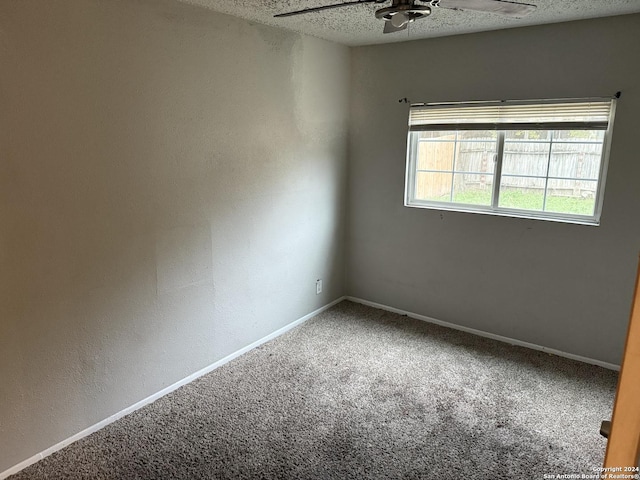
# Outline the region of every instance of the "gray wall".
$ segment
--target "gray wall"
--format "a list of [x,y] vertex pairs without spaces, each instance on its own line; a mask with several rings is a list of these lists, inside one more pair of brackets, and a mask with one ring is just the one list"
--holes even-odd
[[[403,43],[355,48],[352,59],[352,113],[350,130],[349,207],[347,294],[472,328],[607,362],[619,364],[627,325],[640,240],[640,174],[638,120],[640,109],[640,16],[634,15]],[[403,207],[406,133],[408,106],[397,101],[405,96],[414,102],[552,98],[612,95],[620,89],[624,93],[618,105],[601,226],[595,227],[411,208]]]
[[[343,294],[348,96],[350,67],[348,48],[254,24],[175,2],[114,0],[0,1],[0,467],[2,471],[307,314]],[[323,278],[325,291],[316,297],[315,279]]]

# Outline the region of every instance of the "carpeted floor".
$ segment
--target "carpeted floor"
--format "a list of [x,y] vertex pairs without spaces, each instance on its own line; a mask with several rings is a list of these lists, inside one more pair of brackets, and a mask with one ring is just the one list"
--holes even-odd
[[410,479],[543,479],[544,474],[588,474],[602,463],[606,442],[598,433],[601,421],[610,417],[617,376],[615,372],[455,331],[349,302],[343,302],[314,319],[138,411],[77,442],[13,476],[11,480],[34,479]]

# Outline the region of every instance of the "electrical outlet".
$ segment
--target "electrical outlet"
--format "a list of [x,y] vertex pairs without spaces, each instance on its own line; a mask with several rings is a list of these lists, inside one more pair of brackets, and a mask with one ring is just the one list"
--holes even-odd
[[320,279],[319,278],[316,282],[316,294],[319,295],[322,291],[323,286],[322,284],[322,280]]

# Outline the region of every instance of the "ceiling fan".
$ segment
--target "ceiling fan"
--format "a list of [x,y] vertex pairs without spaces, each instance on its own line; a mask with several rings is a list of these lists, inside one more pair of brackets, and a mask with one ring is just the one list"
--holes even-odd
[[[443,8],[457,10],[467,10],[494,13],[514,18],[521,18],[533,12],[537,7],[533,5],[503,0],[392,0],[391,6],[378,9],[375,13],[376,18],[384,20],[385,24],[383,33],[391,33],[407,29],[408,25],[418,19],[429,16],[434,8]],[[382,4],[389,0],[354,0],[341,3],[309,8],[275,15],[273,17],[286,17],[337,8],[345,6],[368,3]]]

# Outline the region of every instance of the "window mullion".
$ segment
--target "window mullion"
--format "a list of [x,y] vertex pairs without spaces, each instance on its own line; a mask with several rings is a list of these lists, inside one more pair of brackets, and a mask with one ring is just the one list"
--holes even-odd
[[452,174],[450,190],[450,202],[453,202],[454,188],[454,181],[455,177],[456,165],[457,156],[459,145],[459,133],[457,130],[455,133],[454,154],[452,164],[452,170],[451,174]]
[[497,137],[497,150],[495,162],[494,177],[493,189],[492,196],[492,209],[498,209],[502,169],[504,152],[505,132],[503,131],[499,131]]
[[553,149],[554,137],[554,132],[552,129],[550,132],[550,137],[549,152],[547,162],[547,167],[545,177],[544,193],[543,200],[543,204],[542,211],[546,211],[547,193],[548,186],[549,182],[549,175],[551,158]]

